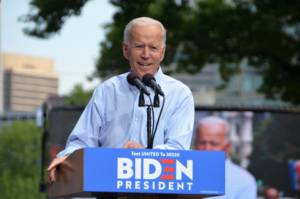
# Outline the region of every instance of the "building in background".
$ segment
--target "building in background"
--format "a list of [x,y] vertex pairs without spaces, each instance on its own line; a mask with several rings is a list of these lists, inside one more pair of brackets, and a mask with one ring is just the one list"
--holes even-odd
[[277,100],[269,100],[265,98],[264,94],[258,92],[258,88],[259,89],[263,82],[263,74],[259,69],[251,67],[248,63],[246,59],[238,65],[238,72],[231,77],[227,85],[224,89],[218,90],[216,97],[216,104],[229,105],[249,105],[253,106],[258,105],[273,105],[280,102]]
[[32,112],[36,111],[37,107],[40,106],[45,99],[52,95],[58,95],[58,75],[54,69],[54,63],[52,59],[34,56],[21,55],[8,53],[2,54],[3,78],[4,82],[3,87],[4,87],[3,92],[4,111],[9,112]]
[[218,69],[216,64],[208,64],[204,66],[204,67],[200,72],[194,75],[188,74],[177,74],[171,75],[175,78],[181,81],[187,85],[191,90],[194,98],[195,105],[214,105],[216,101],[216,89],[218,77]]
[[263,82],[263,76],[262,72],[258,69],[249,66],[246,60],[242,61],[240,64],[238,73],[234,74],[230,79],[226,86],[222,89],[219,89],[223,82],[220,77],[219,68],[218,64],[206,64],[200,72],[195,74],[177,74],[171,75],[174,77],[185,83],[191,90],[193,94],[195,105],[206,105],[229,106],[236,105],[245,106],[278,106],[289,105],[289,103],[282,101],[278,99],[267,99],[264,94],[257,92]]

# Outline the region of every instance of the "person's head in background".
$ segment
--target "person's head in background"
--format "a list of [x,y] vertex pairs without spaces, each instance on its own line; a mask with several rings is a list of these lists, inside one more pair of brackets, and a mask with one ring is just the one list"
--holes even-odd
[[276,188],[272,187],[268,187],[264,189],[264,198],[267,199],[279,199],[280,194],[278,190]]
[[154,19],[147,17],[140,17],[134,19],[127,24],[124,31],[123,40],[123,55],[129,62],[131,69],[140,77],[148,73],[154,75],[159,68],[160,64],[163,59],[165,54],[166,38],[166,31],[163,25],[158,21]]
[[226,154],[229,154],[230,148],[229,133],[230,127],[229,123],[225,120],[219,117],[213,116],[207,116],[209,117],[205,117],[198,122],[196,133],[196,137],[195,148],[198,150],[221,150],[226,152]]

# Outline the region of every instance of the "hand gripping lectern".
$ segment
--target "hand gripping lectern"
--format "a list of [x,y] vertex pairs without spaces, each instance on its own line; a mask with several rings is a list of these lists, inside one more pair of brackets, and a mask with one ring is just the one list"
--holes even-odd
[[225,166],[225,153],[217,151],[199,151],[140,149],[121,149],[99,148],[85,148],[76,151],[67,158],[58,168],[57,177],[57,181],[47,187],[50,197],[60,197],[64,196],[71,197],[87,197],[98,196],[102,198],[170,198],[201,198],[211,196],[224,195]]

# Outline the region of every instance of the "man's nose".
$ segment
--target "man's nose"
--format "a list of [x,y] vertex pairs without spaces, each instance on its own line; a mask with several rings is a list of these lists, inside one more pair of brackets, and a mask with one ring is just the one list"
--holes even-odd
[[142,56],[145,60],[145,58],[149,58],[150,54],[149,55],[150,52],[148,47],[146,46],[145,46],[142,53]]
[[209,143],[205,143],[203,147],[204,147],[204,150],[213,150],[213,148],[211,144]]

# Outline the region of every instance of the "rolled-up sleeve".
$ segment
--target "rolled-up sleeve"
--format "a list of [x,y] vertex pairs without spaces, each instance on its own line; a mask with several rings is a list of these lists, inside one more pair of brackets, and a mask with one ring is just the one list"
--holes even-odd
[[68,138],[67,143],[65,149],[58,154],[59,157],[68,155],[77,150],[86,147],[95,147],[99,146],[98,138],[101,128],[103,121],[101,111],[101,89],[96,89],[94,92],[92,97],[85,108],[79,119]]

